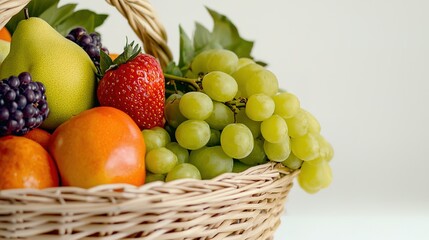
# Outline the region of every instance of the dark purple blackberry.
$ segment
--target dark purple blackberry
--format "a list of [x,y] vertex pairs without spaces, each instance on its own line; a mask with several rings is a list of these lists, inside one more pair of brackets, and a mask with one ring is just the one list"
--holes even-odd
[[96,32],[88,33],[87,33],[86,29],[85,29],[81,27],[77,27],[77,28],[72,29],[66,37],[68,39],[76,43],[87,52],[91,59],[93,61],[97,68],[100,66],[100,50],[106,53],[106,54],[110,54],[107,48],[103,46],[102,46],[100,34]]
[[0,81],[0,136],[11,135],[23,135],[32,129],[39,127],[49,114],[49,109],[45,93],[45,88],[43,84],[39,82],[33,82],[31,76],[28,72],[24,72],[16,76],[12,76]]

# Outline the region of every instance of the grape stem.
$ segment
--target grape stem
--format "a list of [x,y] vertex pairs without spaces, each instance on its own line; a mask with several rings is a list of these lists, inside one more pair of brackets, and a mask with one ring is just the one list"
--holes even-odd
[[233,100],[226,102],[225,101],[225,105],[229,107],[233,112],[237,114],[240,108],[242,108],[246,106],[247,98],[240,97],[238,98],[234,98]]
[[167,94],[174,94],[178,92],[177,90],[171,90],[167,89],[165,90]]
[[176,81],[177,81],[185,83],[191,85],[197,91],[202,91],[202,88],[198,85],[197,81],[199,81],[199,79],[194,79],[182,77],[177,76],[170,74],[168,74],[164,73],[165,80],[166,79],[167,79],[174,82],[172,83],[173,85],[175,80]]

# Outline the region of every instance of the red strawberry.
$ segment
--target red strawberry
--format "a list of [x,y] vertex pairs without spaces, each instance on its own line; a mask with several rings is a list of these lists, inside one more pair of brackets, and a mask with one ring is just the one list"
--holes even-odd
[[150,55],[141,53],[141,48],[137,46],[133,47],[133,43],[125,45],[124,52],[113,61],[105,54],[101,53],[101,73],[103,77],[98,84],[97,95],[100,105],[115,107],[125,112],[130,115],[141,129],[148,129],[157,126],[163,126],[164,122],[164,114],[165,90],[164,77],[162,69],[157,59]]

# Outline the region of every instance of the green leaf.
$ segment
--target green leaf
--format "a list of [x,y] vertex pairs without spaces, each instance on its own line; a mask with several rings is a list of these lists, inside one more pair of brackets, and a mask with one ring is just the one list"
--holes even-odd
[[[238,57],[245,57],[253,59],[251,53],[254,43],[241,37],[237,28],[226,16],[218,13],[212,9],[206,8],[213,20],[213,29],[210,31],[200,23],[196,22],[194,34],[192,40],[188,36],[181,26],[179,26],[180,40],[180,54],[177,67],[181,69],[182,76],[185,76],[190,68],[191,62],[196,55],[205,50],[212,49],[217,49],[221,48],[230,50],[236,53]],[[265,63],[257,61],[265,66]]]
[[166,67],[165,71],[167,74],[171,74],[177,76],[182,77],[183,75],[179,67],[178,67],[174,61],[172,61],[168,63]]
[[[45,10],[50,8],[52,6],[57,6],[59,0],[33,0],[29,2],[26,7],[28,7],[30,17],[35,17],[41,15]],[[6,27],[11,34],[14,32],[19,22],[25,18],[23,10],[21,10],[21,11],[11,18],[6,25]]]
[[59,8],[55,5],[52,6],[42,13],[39,17],[43,19],[52,26],[56,26],[63,22],[66,19],[71,15],[73,14],[75,7],[76,9],[77,4],[68,4]]
[[[94,32],[98,26],[103,24],[108,15],[104,14],[98,14],[90,10],[85,9],[74,12],[76,4],[67,4],[58,8],[58,0],[32,0],[27,6],[29,10],[30,17],[39,17],[43,19],[64,36],[72,29],[79,26],[84,27],[89,32]],[[9,31],[13,34],[19,22],[25,18],[22,10],[10,20],[6,26]]]
[[91,32],[91,29],[94,29],[94,16],[87,10],[80,10],[78,11],[73,13],[68,19],[64,21],[60,24],[56,26],[55,27],[55,28],[60,34],[65,35],[71,30],[76,27],[83,27],[89,32]]
[[238,31],[234,25],[230,22],[226,16],[220,14],[208,8],[207,9],[211,16],[214,22],[214,26],[212,31],[213,33],[213,39],[218,42],[223,46],[225,47],[229,47],[235,44],[236,40],[239,36]]
[[59,2],[59,0],[32,0],[27,6],[29,10],[30,17],[33,16],[40,16],[44,11],[52,6],[57,6]]
[[206,48],[206,46],[210,45],[210,44],[212,40],[212,36],[209,30],[202,25],[200,23],[196,22],[195,27],[195,31],[193,40],[194,44],[194,48],[196,52],[200,52],[202,50]]
[[180,47],[179,66],[181,67],[185,66],[189,66],[194,56],[194,49],[192,41],[189,37],[185,32],[181,26],[179,26],[180,38]]
[[85,28],[88,32],[94,32],[96,27],[100,25],[95,23],[103,23],[104,21],[107,17],[107,15],[101,14],[97,14],[89,10],[79,10],[70,15],[67,19],[60,24],[56,26],[55,27],[55,28],[60,34],[65,35],[71,30],[76,27],[81,27]]
[[95,31],[97,27],[101,26],[107,18],[109,16],[106,14],[96,14],[94,13],[95,18],[94,19],[94,30],[92,31]]
[[240,57],[247,57],[251,58],[251,51],[253,46],[253,42],[243,39],[240,35],[236,26],[224,15],[220,14],[215,11],[211,9],[207,8],[208,11],[212,18],[214,22],[214,26],[212,32],[213,37],[213,41],[217,42],[226,49],[233,51]]
[[251,51],[253,47],[254,43],[250,41],[243,40],[227,49],[234,51],[239,57],[245,57],[252,58],[250,55]]

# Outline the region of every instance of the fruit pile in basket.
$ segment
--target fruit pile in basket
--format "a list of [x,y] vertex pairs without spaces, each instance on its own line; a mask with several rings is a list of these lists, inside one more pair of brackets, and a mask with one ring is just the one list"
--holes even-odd
[[15,22],[12,38],[0,41],[0,189],[19,188],[41,188],[61,186],[93,187],[102,184],[127,183],[139,186],[152,181],[171,181],[185,178],[210,179],[228,172],[240,172],[253,166],[271,161],[278,162],[292,170],[301,169],[297,180],[305,191],[313,193],[328,186],[333,178],[329,162],[333,156],[333,148],[321,134],[320,124],[310,112],[301,107],[299,99],[291,92],[281,90],[276,75],[250,56],[253,43],[241,38],[236,28],[227,17],[208,9],[214,21],[214,28],[212,32],[198,24],[192,41],[181,28],[181,48],[179,63],[172,62],[162,67],[156,58],[143,52],[137,44],[126,42],[123,53],[114,58],[103,44],[100,34],[83,26],[57,28],[43,18],[54,12],[48,9],[38,17],[26,17]]

